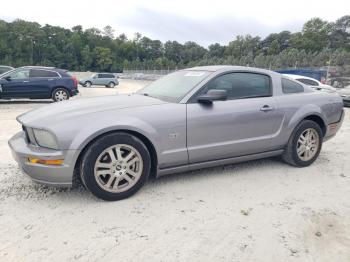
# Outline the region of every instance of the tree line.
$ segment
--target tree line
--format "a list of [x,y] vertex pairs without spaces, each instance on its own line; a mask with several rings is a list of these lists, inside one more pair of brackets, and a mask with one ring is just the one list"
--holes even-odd
[[199,65],[224,64],[245,65],[271,69],[301,67],[319,67],[329,65],[341,66],[350,64],[350,15],[346,15],[333,22],[329,22],[316,17],[303,24],[301,32],[292,33],[288,31],[273,33],[264,38],[248,35],[236,37],[226,45],[215,43],[210,45],[206,48],[191,40],[182,44],[176,41],[168,41],[163,43],[159,40],[153,40],[137,32],[131,40],[124,33],[115,37],[115,31],[111,26],[107,26],[101,30],[96,28],[83,29],[79,24],[70,29],[45,24],[44,27],[37,23],[18,20],[11,22],[0,20],[0,64],[16,66],[33,65],[53,66],[74,71],[99,71],[120,72],[124,69],[168,69],[181,68]]

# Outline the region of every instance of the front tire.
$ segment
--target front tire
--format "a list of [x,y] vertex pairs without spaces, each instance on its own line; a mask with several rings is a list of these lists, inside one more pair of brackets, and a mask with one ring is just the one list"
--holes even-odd
[[92,85],[93,84],[89,81],[87,81],[86,83],[85,81],[84,87],[90,88]]
[[323,134],[321,129],[319,125],[313,121],[308,120],[304,120],[296,127],[292,135],[282,156],[282,159],[289,164],[294,166],[301,167],[305,167],[311,165],[317,158],[321,150],[323,141]]
[[58,88],[54,90],[52,94],[52,98],[54,102],[64,101],[69,99],[69,94],[67,90],[63,88]]
[[88,148],[83,157],[81,164],[81,180],[88,190],[98,198],[109,201],[114,201],[124,199],[136,193],[147,180],[150,173],[151,163],[150,155],[146,147],[141,140],[127,133],[119,132],[106,135],[98,139]]

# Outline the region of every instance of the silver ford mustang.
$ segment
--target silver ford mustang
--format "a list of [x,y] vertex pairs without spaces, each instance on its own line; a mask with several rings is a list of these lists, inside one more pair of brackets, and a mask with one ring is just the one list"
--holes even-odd
[[34,110],[19,116],[18,120],[24,129],[9,140],[14,157],[24,171],[36,182],[59,186],[71,186],[77,175],[94,195],[105,200],[119,200],[134,194],[150,176],[160,176],[168,174],[274,156],[281,156],[284,161],[294,166],[305,167],[314,162],[320,153],[322,143],[336,134],[340,127],[344,117],[343,102],[338,94],[318,92],[294,80],[271,71],[254,68],[230,66],[210,66],[192,68],[175,72],[156,81],[134,94],[90,98],[61,102]]

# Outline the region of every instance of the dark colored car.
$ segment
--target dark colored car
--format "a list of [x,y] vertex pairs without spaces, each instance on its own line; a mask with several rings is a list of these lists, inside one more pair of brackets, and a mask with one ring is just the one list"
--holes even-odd
[[13,67],[0,65],[0,75],[5,73],[14,69]]
[[69,75],[66,70],[46,67],[21,67],[8,72],[0,76],[0,99],[24,98],[35,99],[53,99],[55,102],[60,101],[67,100],[71,97],[79,93],[77,86],[78,86],[78,80],[73,76]]

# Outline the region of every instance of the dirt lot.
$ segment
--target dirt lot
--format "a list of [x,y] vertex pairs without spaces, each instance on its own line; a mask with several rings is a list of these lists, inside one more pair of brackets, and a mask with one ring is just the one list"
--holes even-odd
[[[325,144],[318,160],[310,167],[301,169],[288,166],[277,159],[269,159],[169,176],[149,183],[134,196],[127,200],[111,203],[99,201],[82,188],[72,189],[54,189],[34,184],[18,169],[10,154],[6,141],[21,128],[15,121],[16,116],[33,108],[47,105],[48,101],[0,101],[0,261],[268,261],[318,261],[350,261],[350,112],[348,108],[344,125],[336,137]],[[95,88],[87,89],[81,88],[81,97],[129,92],[136,90],[147,82],[123,80],[117,89]]]

